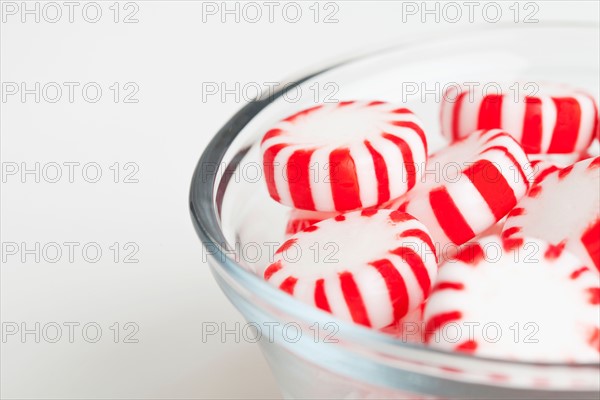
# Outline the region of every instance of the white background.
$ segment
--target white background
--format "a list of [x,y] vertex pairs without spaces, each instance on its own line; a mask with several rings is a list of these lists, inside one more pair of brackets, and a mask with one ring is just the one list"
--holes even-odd
[[[278,397],[277,387],[257,347],[229,336],[223,341],[215,335],[202,342],[202,323],[213,322],[231,327],[244,321],[219,290],[202,259],[202,248],[190,221],[187,202],[190,179],[197,160],[211,137],[244,102],[243,93],[203,97],[203,82],[232,87],[291,79],[327,62],[403,40],[480,25],[491,26],[482,13],[483,2],[475,11],[473,24],[468,21],[467,8],[459,1],[463,14],[458,24],[436,19],[436,15],[404,15],[402,2],[336,2],[334,6],[318,5],[320,12],[316,23],[313,2],[301,2],[302,18],[293,24],[293,9],[286,17],[279,2],[270,23],[267,6],[259,2],[263,15],[255,24],[243,17],[254,18],[256,12],[239,3],[238,23],[235,15],[203,14],[203,4],[190,2],[135,1],[134,6],[122,4],[116,24],[113,2],[98,2],[103,14],[97,23],[86,22],[82,10],[86,2],[79,2],[69,23],[68,7],[58,1],[63,18],[51,24],[56,11],[39,2],[40,22],[32,15],[22,15],[23,4],[2,1],[1,54],[1,156],[4,173],[14,165],[32,167],[38,162],[41,168],[49,163],[80,162],[70,183],[63,164],[61,181],[52,184],[42,175],[38,184],[34,175],[6,175],[2,183],[1,208],[3,255],[1,274],[1,317],[4,329],[1,362],[1,396],[7,398],[187,398]],[[539,24],[558,19],[598,21],[598,2],[536,2]],[[9,95],[6,90],[13,82],[33,89],[35,82],[78,82],[72,104],[65,85],[60,101],[50,103],[56,92],[50,91],[36,103],[34,95]],[[10,242],[30,248],[52,242],[78,242],[72,263],[63,244],[63,257],[56,263],[47,262],[54,252],[36,262],[35,255],[9,254]],[[35,335],[6,335],[10,327],[34,329],[36,321],[53,338],[52,322],[64,327],[57,344]],[[103,175],[98,183],[86,183],[80,166],[91,162],[99,164]],[[82,245],[93,242],[102,248],[102,258],[94,264],[82,258]],[[97,323],[103,335],[97,343],[87,343],[80,328],[87,323]],[[81,87],[95,81],[103,90],[96,104],[83,99]],[[123,183],[126,162],[138,165],[137,183]],[[136,263],[123,263],[125,242],[137,245]],[[127,321],[137,324],[136,343],[123,343]],[[503,21],[514,21],[513,1],[500,2]],[[129,81],[138,86],[137,103],[125,103],[123,96],[132,91]],[[71,344],[65,322],[79,323]],[[111,166],[118,161],[121,173],[116,184]],[[116,261],[110,246],[117,241],[122,249]],[[137,23],[123,23],[123,18],[134,10]],[[116,102],[110,86],[117,81],[121,92]],[[335,10],[336,23],[324,23],[325,16]],[[533,10],[520,3],[520,19]],[[120,323],[118,343],[114,343],[114,322]],[[56,170],[47,168],[48,179],[54,178]],[[87,8],[88,18],[94,18],[94,10]],[[213,3],[221,12],[224,5]],[[447,8],[450,19],[456,14]],[[31,10],[37,2],[27,2]]]

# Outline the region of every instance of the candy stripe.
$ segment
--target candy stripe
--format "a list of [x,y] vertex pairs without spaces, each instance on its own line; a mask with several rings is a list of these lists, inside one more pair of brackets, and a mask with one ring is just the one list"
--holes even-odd
[[588,267],[581,267],[581,268],[574,271],[573,272],[570,276],[570,278],[574,280],[578,278],[583,273],[590,270],[589,269]]
[[424,264],[422,259],[415,251],[410,248],[406,247],[401,247],[392,251],[390,253],[400,256],[409,266],[418,282],[424,298],[426,298],[429,293],[431,282],[428,271]]
[[269,280],[273,274],[274,275],[277,272],[282,269],[282,261],[278,261],[274,263],[267,267],[264,273],[264,279]]
[[468,243],[461,247],[457,253],[453,258],[467,264],[475,265],[485,258],[485,254],[483,248],[477,243]]
[[468,340],[455,347],[457,351],[459,351],[469,353],[473,353],[477,350],[478,346],[477,342],[473,340]]
[[589,301],[588,299],[589,304],[595,305],[599,305],[600,303],[600,288],[595,287],[593,288],[588,288],[587,290],[589,297]]
[[[503,138],[504,138],[506,134],[504,131],[500,131],[490,137],[489,137],[485,140],[484,144],[487,144],[496,140],[496,139]],[[481,133],[480,137],[484,136],[486,133],[486,131],[481,131]]]
[[557,111],[557,122],[552,135],[552,139],[547,153],[570,153],[575,151],[575,146],[579,129],[581,117],[581,109],[579,103],[575,98],[568,97],[566,98],[553,98]]
[[295,207],[305,209],[314,210],[314,204],[310,190],[306,190],[310,187],[310,162],[313,151],[311,150],[298,150],[293,153],[289,159],[287,169],[287,181],[289,185],[292,198]]
[[321,220],[315,219],[300,219],[296,220],[290,220],[287,225],[286,228],[286,234],[291,235],[296,233],[320,221]]
[[261,141],[261,144],[267,141],[268,140],[280,135],[281,135],[282,132],[281,129],[271,129],[271,130],[267,132]]
[[355,282],[353,276],[350,272],[344,272],[339,275],[341,288],[347,305],[353,320],[356,323],[367,326],[371,326],[363,300]]
[[386,259],[383,259],[372,262],[371,264],[379,273],[385,281],[389,294],[390,300],[392,303],[394,316],[394,320],[398,320],[407,314],[408,310],[408,300],[409,296],[406,287],[405,281],[392,263]]
[[357,176],[355,170],[355,164],[350,154],[349,149],[337,149],[332,152],[330,156],[330,162],[329,166],[331,187],[334,202],[336,209],[343,210],[350,210],[359,208],[362,206],[359,195],[360,189]]
[[536,174],[534,179],[533,184],[535,184],[539,183],[544,180],[545,177],[554,172],[558,170],[559,168],[553,165],[550,166],[544,169],[540,169],[540,171]]
[[592,224],[584,233],[581,238],[584,247],[594,264],[596,268],[600,271],[600,219],[596,219],[595,223]]
[[323,106],[321,105],[317,105],[300,111],[284,119],[284,121],[289,122],[293,122],[302,116],[306,116],[321,108]]
[[392,142],[398,147],[401,152],[404,162],[406,169],[406,174],[405,178],[407,182],[407,186],[410,190],[410,188],[414,187],[416,179],[415,174],[415,170],[410,167],[414,166],[414,162],[411,149],[406,142],[402,139],[394,135],[385,133],[382,136],[382,137]]
[[459,122],[461,118],[461,111],[462,103],[467,93],[463,91],[457,98],[453,108],[452,129],[452,138],[457,141],[461,137],[459,129]]
[[272,146],[264,152],[263,161],[264,171],[269,193],[274,200],[279,201],[280,197],[278,193],[275,181],[275,168],[274,161],[278,153],[284,148],[288,146],[287,144],[283,143]]
[[283,281],[280,286],[280,289],[289,294],[293,294],[294,293],[294,289],[297,282],[296,278],[290,276]]
[[285,253],[283,252],[285,252],[297,242],[297,238],[291,238],[283,243],[277,250],[275,254]]
[[506,147],[502,146],[492,146],[479,153],[482,154],[492,151],[498,150],[504,153],[504,154],[511,162],[514,169],[518,172],[523,184],[529,189],[530,183],[529,179],[523,169],[523,164],[517,161],[515,157]]
[[[506,181],[504,177],[490,161],[486,160],[480,160],[463,172],[471,181],[485,200],[488,205],[490,210],[498,220],[502,218],[506,214],[506,210],[514,207],[517,201],[512,188]],[[493,169],[495,177],[490,177],[489,171]]]
[[378,203],[381,204],[390,199],[389,184],[387,169],[386,163],[383,157],[374,149],[369,141],[364,141],[364,143],[370,153],[373,160],[373,163],[377,180],[378,190]]
[[324,279],[317,279],[315,287],[315,293],[314,298],[316,306],[324,311],[331,312],[331,310],[326,294],[324,287]]
[[480,106],[478,124],[478,129],[493,129],[501,127],[502,107],[503,95],[488,95],[483,98]]
[[462,283],[458,282],[438,282],[434,287],[433,291],[436,292],[443,290],[462,290],[464,289],[464,285]]
[[462,317],[462,313],[459,311],[452,311],[445,313],[436,315],[432,317],[427,321],[425,329],[425,342],[428,343],[430,342],[431,338],[439,328],[446,324],[451,322],[460,320]]
[[521,139],[521,143],[524,149],[528,153],[541,153],[542,137],[543,128],[542,125],[542,102],[539,98],[531,97],[525,97],[525,114],[523,126],[523,134]]
[[445,187],[441,187],[430,192],[429,197],[429,201],[433,212],[446,236],[454,243],[463,243],[471,238],[475,236],[475,234],[465,220],[461,212],[456,206],[453,200],[447,191]]
[[419,137],[425,150],[426,155],[428,151],[428,150],[426,137],[424,132],[420,126],[417,123],[409,121],[394,121],[393,120],[392,125],[399,127],[407,128],[413,130]]
[[[436,249],[432,240],[428,233],[420,229],[409,229],[401,234],[401,237],[405,238],[412,237],[416,238],[428,245],[430,251],[436,254]],[[436,260],[437,262],[437,257]]]

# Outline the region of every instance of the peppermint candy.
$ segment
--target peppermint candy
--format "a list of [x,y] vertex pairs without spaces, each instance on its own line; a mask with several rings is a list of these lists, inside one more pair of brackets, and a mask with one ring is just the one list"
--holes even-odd
[[378,329],[393,324],[420,305],[428,295],[437,271],[437,261],[432,242],[426,228],[412,216],[398,211],[370,209],[346,213],[314,224],[291,237],[276,252],[273,263],[265,270],[264,277],[268,282],[304,302],[331,313],[339,318]]
[[427,159],[427,140],[420,121],[411,111],[403,107],[378,101],[346,101],[340,103],[322,104],[301,111],[284,119],[264,135],[261,145],[266,182],[271,197],[282,204],[299,209],[317,211],[347,211],[376,206],[405,193],[414,186]]
[[514,88],[492,93],[484,93],[479,89],[472,86],[463,89],[452,85],[443,97],[441,119],[442,131],[449,139],[456,140],[464,137],[476,130],[498,128],[509,132],[522,146],[527,154],[548,153],[574,153],[583,151],[588,147],[598,131],[598,107],[594,98],[589,94],[563,85],[535,84],[530,87],[537,93],[529,95],[515,92]]
[[585,264],[600,270],[600,156],[578,162],[566,168],[555,170],[548,174],[537,184],[533,186],[529,192],[510,213],[503,228],[502,237],[518,244],[523,241],[525,236],[530,236],[546,240],[559,248],[565,248],[581,259]]
[[425,331],[425,341],[433,347],[470,353],[482,356],[534,362],[600,362],[600,322],[598,318],[600,311],[600,290],[598,276],[572,254],[542,240],[527,237],[517,246],[502,239],[498,236],[488,236],[480,241],[465,246],[455,259],[440,265],[435,285],[424,309]]
[[435,242],[442,249],[448,245],[460,245],[480,234],[503,218],[517,203],[529,188],[531,178],[524,172],[529,162],[521,147],[509,134],[499,130],[476,131],[471,135],[441,150],[430,158],[427,169],[433,173],[425,173],[423,181],[418,183],[409,193],[384,206],[412,214],[427,226]]

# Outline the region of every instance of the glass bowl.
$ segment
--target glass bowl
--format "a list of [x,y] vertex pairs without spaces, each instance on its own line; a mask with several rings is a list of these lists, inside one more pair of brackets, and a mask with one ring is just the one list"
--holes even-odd
[[249,103],[230,119],[216,135],[202,154],[192,179],[190,202],[193,223],[204,246],[204,256],[222,290],[248,321],[240,333],[244,339],[259,343],[285,398],[516,398],[523,399],[556,398],[599,398],[599,364],[573,364],[529,363],[484,358],[442,351],[397,339],[390,335],[339,320],[328,314],[303,304],[265,282],[260,276],[277,244],[282,243],[289,210],[270,199],[261,172],[258,143],[271,124],[288,115],[319,102],[365,99],[406,103],[426,124],[430,146],[434,150],[445,143],[439,133],[439,102],[442,91],[449,83],[482,82],[518,82],[519,90],[532,90],[527,82],[556,81],[583,88],[597,96],[599,84],[599,30],[597,25],[557,23],[531,26],[513,24],[461,32],[403,44],[351,59],[293,81]]

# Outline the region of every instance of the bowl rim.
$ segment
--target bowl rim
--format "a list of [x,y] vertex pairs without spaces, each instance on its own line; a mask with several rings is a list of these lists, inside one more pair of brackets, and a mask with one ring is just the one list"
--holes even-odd
[[[287,315],[301,314],[304,321],[323,321],[324,316],[335,322],[347,337],[360,337],[363,343],[377,343],[396,350],[408,349],[432,355],[522,367],[600,368],[600,363],[569,363],[517,361],[473,355],[430,347],[415,343],[404,342],[391,336],[366,327],[341,320],[330,314],[305,304],[269,284],[263,279],[249,271],[229,256],[231,252],[224,248],[227,241],[221,229],[219,220],[221,213],[219,204],[224,195],[228,180],[233,174],[219,174],[218,170],[205,171],[202,165],[222,165],[224,157],[233,142],[246,125],[265,108],[286,93],[314,77],[338,67],[360,60],[389,52],[410,48],[410,46],[433,42],[444,38],[444,30],[414,39],[405,40],[373,50],[361,53],[316,70],[280,87],[281,88],[246,104],[240,109],[220,128],[204,150],[194,170],[191,181],[189,197],[189,207],[193,225],[203,245],[211,245],[216,251],[210,254],[222,272],[263,300]],[[480,33],[508,30],[555,28],[576,28],[599,29],[600,25],[593,22],[554,21],[541,23],[537,27],[506,22],[486,27],[479,25],[455,30],[452,36],[471,35],[475,32]],[[245,147],[226,167],[234,169],[249,149]]]

